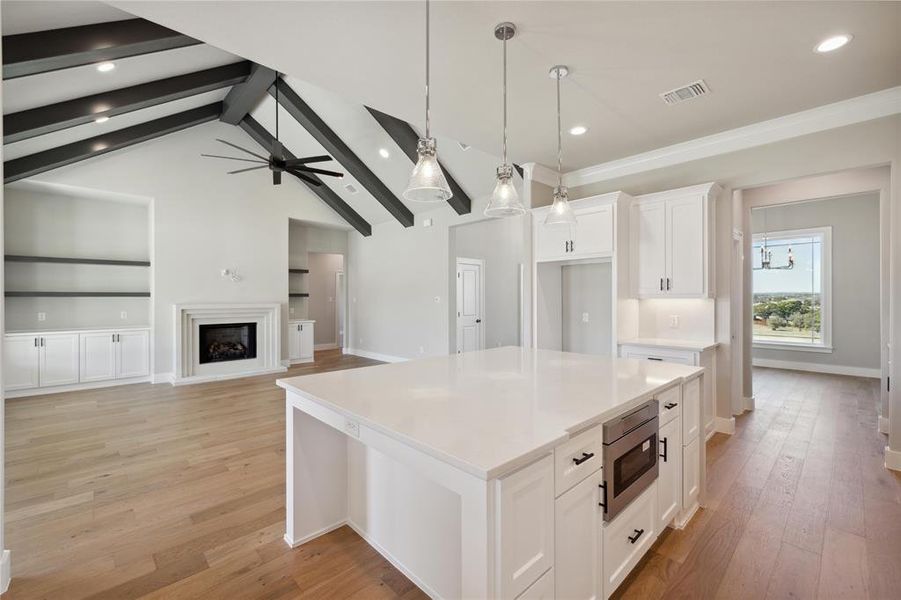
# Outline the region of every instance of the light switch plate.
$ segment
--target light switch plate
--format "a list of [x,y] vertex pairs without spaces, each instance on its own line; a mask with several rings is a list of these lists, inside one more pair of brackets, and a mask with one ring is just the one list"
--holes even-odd
[[582,322],[587,323],[589,322],[589,313],[585,312],[583,312],[582,315]]
[[670,318],[670,328],[674,328],[674,329],[679,327],[679,316],[677,315],[671,315]]
[[46,313],[44,312],[38,312],[37,315],[37,320],[40,321],[45,321],[46,319]]

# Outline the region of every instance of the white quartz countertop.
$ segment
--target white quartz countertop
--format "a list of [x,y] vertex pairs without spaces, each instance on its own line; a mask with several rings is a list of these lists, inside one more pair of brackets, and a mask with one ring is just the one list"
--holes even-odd
[[700,367],[510,347],[319,374],[279,379],[278,386],[321,404],[481,478],[491,479],[531,461],[582,429],[627,411],[667,386],[701,373]]
[[719,343],[714,341],[674,339],[660,338],[632,338],[634,339],[624,340],[619,342],[619,346],[639,346],[693,351],[702,352],[708,349],[717,347]]

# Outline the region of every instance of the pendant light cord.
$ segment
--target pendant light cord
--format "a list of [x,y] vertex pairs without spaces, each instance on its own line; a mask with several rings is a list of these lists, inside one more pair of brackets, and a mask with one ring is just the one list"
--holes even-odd
[[558,139],[558,187],[562,187],[562,137],[561,114],[560,83],[561,75],[559,67],[556,72],[556,83],[557,105],[557,117]]
[[426,114],[425,135],[426,139],[430,137],[430,25],[430,1],[426,0],[426,20],[425,35],[426,39],[425,66],[425,75],[426,83],[425,87],[426,95]]
[[275,112],[275,136],[277,142],[279,139],[279,85],[278,87],[279,77],[276,73],[275,86],[275,99],[276,103]]
[[505,32],[503,40],[503,165],[507,166],[507,36]]

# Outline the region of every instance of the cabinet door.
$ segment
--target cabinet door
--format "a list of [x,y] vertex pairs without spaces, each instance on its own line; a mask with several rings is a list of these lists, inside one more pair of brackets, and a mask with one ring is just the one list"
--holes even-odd
[[664,202],[639,203],[635,208],[635,213],[638,239],[637,250],[637,291],[640,296],[657,296],[664,295],[664,282],[666,271],[666,208]]
[[149,376],[150,364],[149,331],[129,331],[117,333],[117,352],[118,356],[117,373],[117,378],[126,378]]
[[559,497],[555,503],[555,578],[556,598],[591,600],[602,598],[601,552],[602,526],[602,515],[600,505],[600,486],[603,482],[602,471],[598,471]]
[[555,593],[555,574],[553,568],[540,577],[540,579],[531,586],[516,599],[518,600],[554,600],[561,597]]
[[504,598],[514,598],[524,591],[546,571],[552,567],[554,562],[554,481],[553,458],[548,456],[498,481],[499,490],[498,543],[500,554],[500,596]]
[[79,334],[53,334],[51,335],[41,336],[40,355],[40,387],[73,384],[79,382]]
[[682,499],[682,504],[685,510],[688,510],[698,502],[700,486],[700,442],[698,436],[695,439],[683,448],[683,457],[682,472],[683,476],[682,487],[683,496]]
[[88,382],[114,379],[116,375],[116,353],[115,334],[110,332],[86,333],[80,334],[80,382]]
[[584,255],[608,255],[613,253],[613,206],[599,206],[576,214],[577,223],[572,241],[572,249],[571,253],[577,256]]
[[288,347],[289,359],[293,360],[301,358],[301,353],[300,342],[301,338],[300,333],[300,323],[290,323],[288,327]]
[[700,377],[695,378],[684,384],[682,394],[683,407],[682,412],[682,428],[683,444],[686,445],[699,435],[701,418],[700,413],[701,408],[700,403]]
[[675,418],[661,427],[659,434],[660,455],[657,487],[658,495],[658,512],[659,522],[658,527],[660,531],[671,523],[681,509],[681,491],[682,487],[681,466],[682,449],[681,440],[681,424],[679,419]]
[[572,239],[575,228],[561,225],[549,226],[544,225],[544,216],[537,217],[534,225],[535,253],[535,261],[550,260],[554,260],[570,256],[568,249],[568,242]]
[[8,391],[39,387],[39,353],[38,338],[30,336],[14,336],[4,338],[3,375],[4,389]]
[[705,244],[704,203],[702,196],[694,196],[666,201],[667,265],[668,293],[672,295],[703,295],[705,291],[705,263],[704,248]]
[[300,358],[312,358],[314,354],[314,323],[300,323]]

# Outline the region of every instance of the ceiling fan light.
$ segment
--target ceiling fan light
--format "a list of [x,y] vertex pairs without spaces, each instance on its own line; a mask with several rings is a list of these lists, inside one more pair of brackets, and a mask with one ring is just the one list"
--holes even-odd
[[420,138],[417,147],[418,160],[411,174],[407,187],[403,193],[404,200],[419,202],[445,202],[453,196],[436,155],[436,142],[434,138]]
[[497,168],[497,178],[496,185],[484,213],[487,217],[507,217],[520,215],[526,212],[525,208],[519,198],[518,193],[513,182],[513,170],[511,165],[505,164]]
[[546,217],[544,224],[550,226],[575,226],[577,221],[574,213],[568,201],[568,189],[564,186],[559,186],[554,189],[553,203]]

